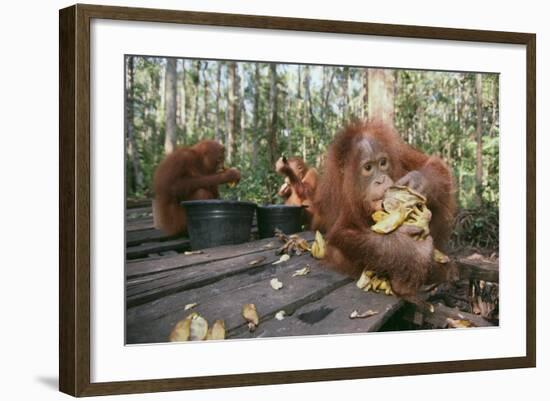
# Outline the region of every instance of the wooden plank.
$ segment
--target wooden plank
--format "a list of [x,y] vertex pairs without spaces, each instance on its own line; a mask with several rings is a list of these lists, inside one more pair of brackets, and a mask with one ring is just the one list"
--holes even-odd
[[[365,292],[356,287],[355,282],[351,282],[315,302],[307,304],[294,311],[285,309],[287,316],[282,320],[272,319],[258,326],[255,332],[251,333],[246,330],[242,330],[234,336],[238,338],[269,337],[355,333],[361,333],[377,331],[403,304],[402,300],[394,296],[389,296],[372,292]],[[354,309],[361,313],[368,310],[379,311],[376,315],[366,318],[350,319],[349,315]]]
[[[210,322],[220,319],[224,319],[228,339],[246,328],[246,322],[241,315],[242,306],[247,303],[255,303],[260,319],[260,328],[265,321],[269,321],[277,311],[284,309],[295,310],[308,303],[314,302],[343,285],[350,283],[351,279],[321,266],[308,254],[293,258],[289,261],[276,265],[268,265],[264,271],[256,272],[258,267],[250,267],[237,276],[233,276],[233,283],[238,285],[230,291],[221,281],[213,285],[197,288],[193,298],[185,298],[185,302],[199,302],[198,306],[193,309],[204,317]],[[128,316],[127,343],[166,342],[172,327],[192,311],[184,311],[180,308],[167,313],[155,319],[149,320],[141,318],[132,317],[130,310]],[[302,277],[292,277],[293,272],[302,266],[307,262],[312,266],[311,273]],[[270,285],[270,280],[276,276],[285,286],[279,290],[274,290]],[[184,291],[172,296],[172,300],[179,298],[183,299],[190,292]],[[152,304],[138,306],[142,310],[153,308]],[[256,273],[251,275],[247,272]]]
[[130,231],[126,233],[126,246],[134,246],[149,242],[160,242],[174,239],[182,237],[181,235],[175,235],[171,236],[164,233],[160,230],[153,228],[149,229]]
[[[162,260],[128,262],[126,268],[127,279],[144,275],[163,272],[182,268],[197,264],[206,263],[224,259],[260,252],[267,250],[274,250],[281,246],[282,242],[276,238],[268,238],[260,240],[234,245],[222,246],[203,250],[203,254],[193,255],[180,255],[173,257],[166,258]],[[314,238],[313,232],[304,232],[299,234],[303,238],[310,241]]]
[[146,257],[147,255],[156,253],[160,253],[170,251],[178,251],[182,252],[190,249],[190,240],[187,238],[181,238],[179,239],[169,240],[167,241],[150,243],[146,243],[139,245],[126,248],[126,259],[128,260]]
[[484,260],[473,260],[462,258],[456,261],[459,271],[460,279],[485,280],[491,282],[499,282],[499,264],[496,262],[491,262]]
[[[132,230],[126,232],[126,246],[134,246],[150,242],[161,242],[185,237],[181,234],[177,234],[171,236],[164,233],[160,230],[153,228],[144,228],[146,229]],[[256,226],[251,227],[251,235],[256,236],[258,230]]]
[[[127,306],[137,305],[174,293],[201,286],[217,281],[225,277],[241,273],[250,269],[258,269],[270,265],[280,258],[272,248],[261,252],[242,254],[228,258],[222,258],[204,263],[196,263],[183,268],[146,278],[128,279],[126,292]],[[266,258],[261,263],[251,266],[251,262],[262,258]],[[208,258],[208,254],[190,255],[196,257],[195,261],[199,257]],[[295,263],[296,259],[305,257],[306,255],[290,259]],[[235,255],[234,251],[228,251]]]
[[[151,230],[155,228],[154,225],[153,216],[149,217],[143,217],[135,219],[126,219],[126,232],[138,231],[145,230]],[[257,232],[257,228],[256,215],[254,214],[252,223],[252,227],[251,232]]]
[[136,219],[146,217],[151,217],[152,215],[152,208],[153,207],[149,206],[147,207],[131,208],[127,208],[126,211],[126,218],[129,219]]
[[456,320],[463,319],[469,320],[471,322],[477,327],[489,327],[494,326],[494,324],[480,316],[462,311],[457,308],[451,308],[440,303],[434,305],[434,312],[425,311],[421,311],[414,305],[409,303],[405,307],[405,311],[404,318],[416,324],[420,325],[426,322],[436,328],[443,328],[447,327],[447,318],[451,318]]
[[[211,300],[215,297],[225,294],[230,294],[238,289],[242,289],[256,282],[268,280],[278,271],[278,265],[268,264],[257,268],[251,268],[243,273],[226,277],[207,285],[172,294],[141,305],[130,307],[127,310],[126,320],[129,327],[142,325],[150,321],[158,320],[165,316],[175,313],[186,313],[184,309],[186,305],[193,303],[201,304]],[[164,336],[162,341],[165,341],[166,336]]]
[[137,208],[142,207],[149,206],[149,208],[152,204],[152,199],[143,198],[141,199],[127,199],[126,203],[126,207],[129,209]]
[[126,220],[126,228],[125,226],[126,232],[128,232],[142,230],[149,230],[154,228],[153,218],[151,217],[145,217],[147,218],[142,218],[134,220]]

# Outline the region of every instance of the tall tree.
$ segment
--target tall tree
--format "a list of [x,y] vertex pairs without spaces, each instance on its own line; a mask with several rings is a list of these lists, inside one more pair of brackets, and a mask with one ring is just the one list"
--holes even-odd
[[342,81],[342,98],[341,96],[342,104],[341,114],[342,120],[342,125],[346,123],[349,117],[350,112],[349,111],[350,96],[349,92],[350,88],[350,70],[347,66],[343,68]]
[[256,167],[257,163],[257,145],[259,137],[259,119],[260,97],[261,80],[260,63],[255,63],[254,80],[253,88],[254,94],[253,119],[252,146],[252,168]]
[[[209,126],[209,104],[208,100],[209,94],[208,63],[205,60],[203,68],[203,116],[202,120],[201,127]],[[204,128],[203,131],[204,133]]]
[[165,136],[164,149],[166,154],[170,153],[174,150],[176,143],[176,112],[177,104],[176,100],[177,94],[177,87],[176,64],[177,60],[174,58],[169,58],[166,63],[165,86]]
[[[241,81],[240,72],[237,63],[233,62],[231,65],[231,73],[232,95],[232,116],[233,134],[233,138],[235,139],[240,136],[241,132]],[[236,144],[234,146],[236,149]]]
[[482,151],[482,116],[483,98],[482,75],[478,73],[475,77],[476,99],[476,169],[475,173],[476,181],[476,201],[478,206],[482,205],[483,183],[483,174]]
[[193,125],[193,135],[199,136],[200,125],[199,124],[200,113],[199,108],[200,84],[201,61],[197,59],[195,71],[193,75],[194,79],[194,102]]
[[368,96],[368,113],[369,119],[378,120],[391,125],[394,125],[394,92],[395,74],[394,70],[388,69],[374,69],[368,68],[368,83],[369,87]]
[[127,95],[125,112],[126,116],[125,122],[127,134],[127,143],[128,155],[131,161],[133,170],[133,176],[132,189],[134,193],[140,191],[143,186],[143,175],[140,167],[136,141],[134,130],[134,79],[135,75],[134,60],[134,56],[129,56],[127,60],[127,78],[128,76],[126,95]]
[[236,75],[236,62],[232,61],[228,65],[228,76],[227,99],[227,107],[226,111],[227,119],[227,128],[226,153],[226,159],[228,164],[232,164],[235,151],[235,139],[238,126],[236,113],[238,108],[237,102]]
[[365,119],[369,118],[368,112],[368,96],[369,92],[368,87],[368,69],[364,69],[364,71],[362,75],[362,85],[363,91],[362,102],[363,108],[362,106],[361,118]]
[[183,143],[185,143],[185,139],[187,132],[187,94],[185,78],[185,60],[181,60],[181,80],[180,103],[180,125],[183,132]]
[[220,108],[221,86],[221,79],[222,61],[217,61],[216,84],[216,104],[215,133],[215,137],[216,141],[221,141],[220,122]]
[[270,166],[274,166],[276,161],[277,153],[277,140],[278,118],[278,93],[277,82],[278,78],[277,73],[277,63],[269,63],[270,73],[270,93],[269,100],[270,108],[269,131],[269,137],[268,141],[269,147],[269,158]]
[[245,128],[246,122],[245,97],[244,93],[245,85],[245,72],[244,65],[238,70],[239,84],[239,101],[238,103],[240,120],[239,118],[239,130],[241,139],[240,142],[240,156],[241,162],[244,158],[244,154],[248,147]]

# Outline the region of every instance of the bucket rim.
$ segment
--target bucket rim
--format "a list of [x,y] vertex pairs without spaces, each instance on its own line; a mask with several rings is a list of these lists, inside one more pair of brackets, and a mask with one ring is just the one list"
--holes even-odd
[[199,206],[208,205],[235,205],[250,206],[254,207],[257,206],[256,203],[248,201],[233,200],[213,199],[209,199],[207,200],[196,200],[182,201],[179,203],[183,206],[190,206],[201,205]]
[[305,207],[302,205],[294,205],[274,204],[267,204],[265,205],[257,205],[258,210],[259,209],[267,209],[265,210],[274,209],[302,209]]

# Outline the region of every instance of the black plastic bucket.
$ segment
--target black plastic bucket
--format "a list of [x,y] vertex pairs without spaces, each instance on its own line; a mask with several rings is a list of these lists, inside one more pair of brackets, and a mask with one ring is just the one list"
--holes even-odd
[[286,234],[290,234],[302,231],[303,215],[303,207],[299,206],[279,205],[266,205],[257,207],[257,221],[259,234],[260,238],[266,238],[274,236],[275,229],[279,229]]
[[181,202],[182,206],[186,209],[187,219],[187,228],[191,243],[191,248],[194,250],[207,248],[224,245],[237,244],[249,241],[250,237],[252,222],[256,205],[255,203],[250,202],[227,200],[198,200],[194,201],[185,201]]

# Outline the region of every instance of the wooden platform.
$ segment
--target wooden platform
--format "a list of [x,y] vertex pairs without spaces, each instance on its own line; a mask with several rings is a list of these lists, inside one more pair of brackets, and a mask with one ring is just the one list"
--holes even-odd
[[[198,312],[211,323],[218,319],[224,320],[227,338],[240,338],[375,332],[405,304],[398,297],[361,291],[351,279],[326,267],[308,253],[291,257],[287,262],[272,264],[280,258],[276,251],[283,243],[275,238],[255,240],[242,244],[205,249],[201,254],[185,255],[184,251],[189,250],[190,244],[187,238],[165,236],[153,227],[149,207],[140,204],[138,211],[127,210],[126,235],[127,250],[126,275],[126,343],[131,344],[166,342],[174,325],[193,311]],[[247,303],[255,303],[261,322],[254,332],[250,332],[241,314],[242,306]],[[354,310],[361,312],[372,310],[379,313],[368,318],[350,319],[349,315]],[[282,289],[274,290],[269,283],[272,278],[277,278],[284,284]],[[310,267],[309,275],[292,277],[295,271],[306,266]],[[494,270],[485,265],[481,273],[494,277]],[[286,316],[283,320],[275,320],[275,313],[285,310]],[[314,240],[312,231],[299,234],[309,241]],[[479,270],[470,264],[465,267],[478,275]],[[192,303],[199,304],[191,310],[184,310],[185,306]],[[498,282],[498,266],[496,276]]]

